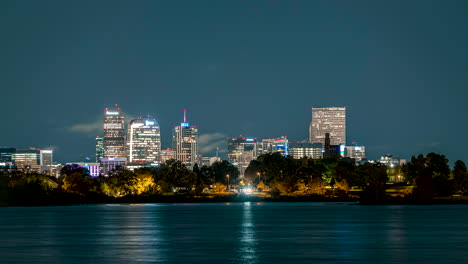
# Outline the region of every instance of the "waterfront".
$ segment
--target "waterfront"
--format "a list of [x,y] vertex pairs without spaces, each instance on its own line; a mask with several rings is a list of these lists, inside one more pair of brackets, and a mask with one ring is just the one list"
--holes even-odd
[[411,206],[407,205],[371,206],[360,206],[353,203],[247,203],[99,205],[58,207],[14,207],[0,208],[0,254],[2,263],[123,263],[146,262],[183,263],[356,263],[462,263],[468,260],[466,249],[468,242],[468,205]]

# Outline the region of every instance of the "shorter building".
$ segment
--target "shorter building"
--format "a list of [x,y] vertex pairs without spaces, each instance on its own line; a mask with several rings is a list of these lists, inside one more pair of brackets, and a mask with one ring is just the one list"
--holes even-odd
[[2,166],[11,166],[13,163],[13,157],[16,152],[16,148],[0,148],[0,164],[2,164]]
[[99,162],[101,158],[105,157],[104,156],[104,148],[103,137],[96,136],[96,155],[96,162]]
[[175,153],[174,149],[170,148],[169,148],[165,150],[161,150],[160,155],[161,160],[161,164],[165,164],[168,160],[175,159]]
[[221,158],[217,157],[201,157],[200,167],[205,166],[211,166],[216,162],[221,162]]
[[296,142],[294,142],[289,144],[289,155],[295,159],[300,159],[304,157],[310,158],[313,159],[321,159],[323,155],[323,147],[321,143]]
[[390,154],[381,157],[378,161],[378,162],[387,166],[387,172],[389,180],[389,182],[400,182],[404,180],[401,171],[401,166],[405,164],[406,160],[395,157]]
[[78,165],[79,167],[86,168],[89,172],[90,176],[95,177],[100,176],[101,170],[100,163],[94,162],[75,162],[73,163],[68,163],[65,165]]
[[43,166],[51,166],[53,163],[53,150],[51,149],[49,150],[40,150],[40,165]]
[[287,156],[289,153],[289,145],[288,140],[286,136],[283,136],[279,138],[269,139],[263,139],[261,142],[257,143],[257,156],[262,154],[278,152],[282,154],[280,155]]
[[101,165],[102,173],[104,176],[108,176],[111,173],[117,169],[122,168],[120,167],[125,167],[126,163],[126,158],[102,158],[100,163]]
[[325,142],[324,149],[323,158],[339,158],[337,159],[344,157],[345,153],[345,146],[343,145],[331,145],[330,142],[330,135],[329,133],[325,133]]
[[32,149],[22,150],[18,150],[13,154],[12,159],[15,166],[19,169],[21,169],[29,172],[33,171],[40,172],[41,169],[40,164],[40,150],[38,149],[30,148]]
[[246,138],[241,135],[236,138],[227,138],[228,150],[228,159],[231,164],[238,167],[241,177],[243,177],[246,169],[249,165],[252,160],[257,157],[257,148],[258,144],[256,138]]
[[365,146],[346,146],[345,149],[345,157],[346,157],[354,159],[358,163],[366,159]]

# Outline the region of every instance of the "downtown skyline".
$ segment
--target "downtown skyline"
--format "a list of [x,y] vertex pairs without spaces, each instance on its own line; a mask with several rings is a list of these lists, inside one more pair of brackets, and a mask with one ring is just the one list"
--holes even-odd
[[[11,0],[0,3],[0,19],[4,28],[4,42],[0,43],[1,62],[0,83],[5,100],[0,106],[5,126],[0,131],[0,146],[22,149],[33,147],[55,150],[54,156],[59,162],[84,160],[85,156],[94,159],[94,138],[102,133],[102,109],[107,105],[119,104],[125,112],[137,116],[151,115],[160,123],[163,149],[170,146],[171,129],[181,121],[181,109],[187,109],[190,122],[199,128],[201,153],[213,153],[214,146],[240,135],[261,138],[273,138],[286,135],[292,141],[307,140],[311,107],[347,106],[347,141],[365,145],[369,159],[375,159],[387,153],[406,158],[419,153],[437,152],[445,154],[451,160],[468,160],[466,136],[468,130],[465,115],[468,111],[466,81],[468,68],[467,37],[463,33],[468,23],[465,13],[468,4],[464,2],[425,1],[380,3],[361,1],[356,3],[336,2],[268,3],[188,3],[182,6],[172,3],[116,3],[103,1],[90,6],[85,3],[74,3],[72,8],[57,1],[29,2],[26,6]],[[215,139],[212,145],[207,138]]]

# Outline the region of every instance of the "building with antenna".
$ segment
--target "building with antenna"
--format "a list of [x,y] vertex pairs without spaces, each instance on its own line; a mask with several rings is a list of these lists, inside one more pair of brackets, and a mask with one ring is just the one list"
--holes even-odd
[[188,167],[192,169],[196,162],[197,164],[198,154],[198,128],[195,126],[191,126],[187,121],[186,110],[183,110],[184,116],[183,122],[179,126],[175,126],[173,130],[173,137],[172,141],[174,152],[174,158],[180,161]]

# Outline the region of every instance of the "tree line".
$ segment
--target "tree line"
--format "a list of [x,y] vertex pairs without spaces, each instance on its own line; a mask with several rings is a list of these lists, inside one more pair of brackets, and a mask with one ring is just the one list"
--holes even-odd
[[[284,157],[279,153],[269,153],[262,155],[251,161],[245,172],[244,178],[240,178],[238,168],[227,161],[216,162],[210,166],[194,166],[191,170],[179,161],[170,160],[158,167],[139,168],[133,171],[120,167],[111,172],[109,176],[92,177],[87,169],[76,165],[67,165],[62,168],[58,178],[43,174],[31,172],[26,173],[15,168],[4,168],[0,170],[0,202],[5,204],[18,204],[42,201],[46,203],[62,199],[74,199],[78,201],[89,201],[104,202],[127,197],[154,198],[171,195],[182,195],[190,197],[223,192],[229,187],[233,189],[252,188],[274,198],[287,197],[358,197],[363,201],[384,201],[390,198],[387,193],[390,168],[380,163],[368,163],[356,165],[353,159],[341,158],[311,159],[307,158],[295,159],[289,156]],[[413,200],[428,200],[440,196],[463,195],[468,191],[468,173],[464,161],[456,161],[453,169],[448,165],[448,160],[444,155],[429,153],[412,157],[410,161],[401,167],[402,182],[394,184],[408,190],[400,193],[401,198]]]

